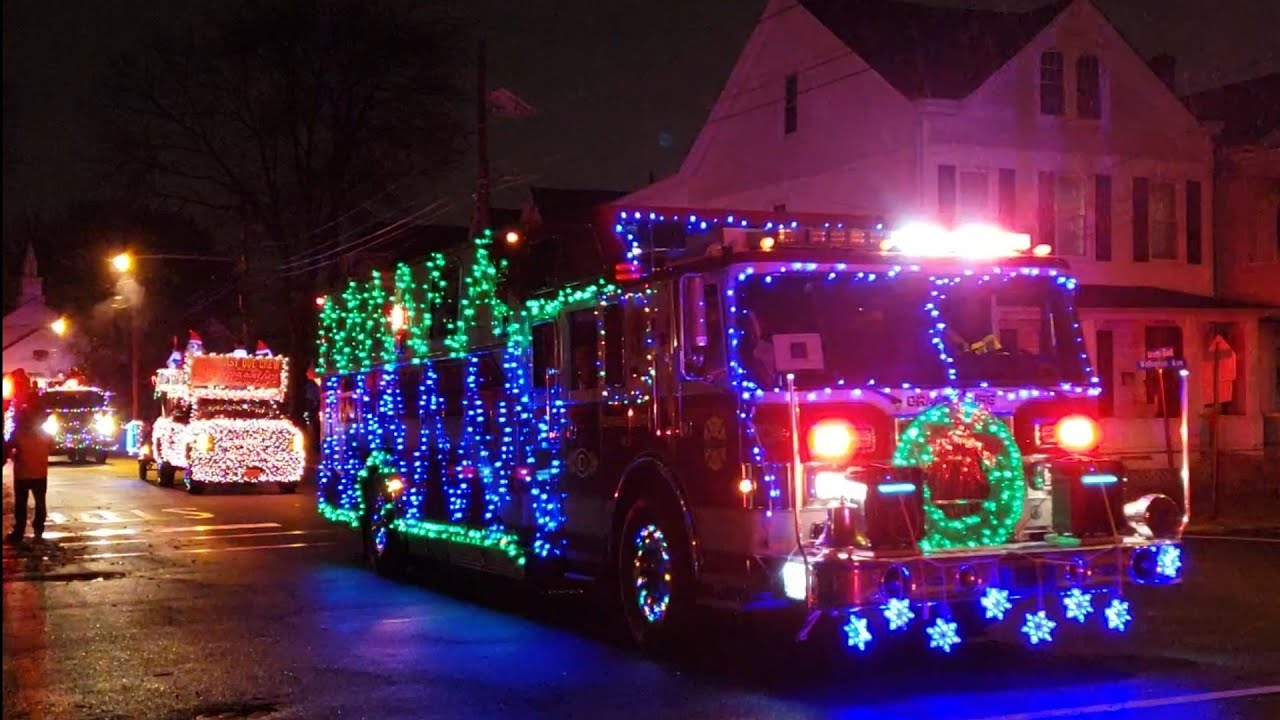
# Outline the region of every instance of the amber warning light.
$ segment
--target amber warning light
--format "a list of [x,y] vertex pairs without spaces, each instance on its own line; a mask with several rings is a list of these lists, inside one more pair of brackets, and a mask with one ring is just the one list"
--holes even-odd
[[1082,415],[1070,415],[1060,420],[1054,428],[1054,437],[1060,447],[1073,452],[1085,452],[1091,450],[1097,446],[1101,438],[1101,433],[1097,422],[1088,416]]
[[840,419],[828,419],[820,421],[813,425],[809,432],[809,448],[812,455],[822,461],[838,463],[848,460],[857,450],[857,438],[855,430],[848,421]]

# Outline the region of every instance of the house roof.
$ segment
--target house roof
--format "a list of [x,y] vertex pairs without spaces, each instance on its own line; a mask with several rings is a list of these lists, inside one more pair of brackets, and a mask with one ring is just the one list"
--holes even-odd
[[1246,310],[1250,309],[1267,310],[1276,309],[1266,305],[1224,300],[1211,297],[1153,287],[1131,286],[1080,285],[1076,294],[1078,307],[1086,308],[1134,309],[1139,308],[1204,309],[1216,310],[1233,309]]
[[968,96],[1026,45],[1066,8],[1070,0],[1056,2],[1025,12],[1010,12],[929,6],[895,0],[800,0],[800,4],[898,90],[910,98],[960,99]]
[[1258,144],[1264,138],[1280,129],[1280,73],[1273,73],[1255,78],[1207,90],[1184,97],[1183,101],[1194,115],[1202,121],[1223,123],[1218,137],[1219,143],[1228,146],[1236,146]]

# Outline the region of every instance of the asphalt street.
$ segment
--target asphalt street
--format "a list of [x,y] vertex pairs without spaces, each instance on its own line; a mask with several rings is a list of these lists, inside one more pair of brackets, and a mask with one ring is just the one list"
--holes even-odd
[[[951,655],[883,647],[855,657],[818,641],[798,645],[786,639],[795,628],[715,616],[705,626],[705,637],[684,661],[659,663],[640,657],[618,639],[606,595],[569,588],[531,598],[516,586],[463,574],[419,576],[403,584],[381,579],[361,566],[355,535],[318,518],[313,494],[282,495],[273,489],[196,496],[138,481],[134,464],[118,459],[106,467],[54,465],[48,494],[52,514],[44,545],[3,549],[3,717],[12,718],[696,718],[1059,718],[1063,717],[1280,718],[1280,531],[1188,539],[1184,585],[1133,592],[1134,627],[1128,634],[1068,633],[1047,647],[1029,648],[1015,632],[968,639]],[[10,470],[5,468],[5,530],[12,520]]]

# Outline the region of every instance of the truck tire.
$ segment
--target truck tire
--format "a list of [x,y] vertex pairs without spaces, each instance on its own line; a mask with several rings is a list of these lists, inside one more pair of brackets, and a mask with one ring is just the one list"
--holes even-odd
[[402,578],[406,573],[408,562],[407,550],[402,539],[393,527],[395,509],[393,501],[380,488],[380,479],[374,475],[364,489],[365,497],[365,512],[361,520],[362,549],[365,561],[379,576],[395,579]]
[[138,478],[144,482],[148,480],[148,473],[150,465],[150,462],[144,459],[138,459]]
[[616,579],[624,620],[632,638],[641,650],[652,655],[666,655],[678,647],[681,640],[686,639],[695,607],[695,594],[692,552],[684,524],[672,503],[660,497],[641,496],[632,501],[626,512],[616,544]]
[[189,477],[185,477],[185,483],[187,492],[192,495],[200,495],[204,493],[207,485],[203,482],[193,480]]
[[94,463],[99,465],[106,464],[108,459],[108,452],[105,450],[99,450],[94,453],[93,460]]
[[159,463],[157,472],[158,476],[158,483],[160,487],[173,487],[175,483],[176,472],[176,468],[167,462]]

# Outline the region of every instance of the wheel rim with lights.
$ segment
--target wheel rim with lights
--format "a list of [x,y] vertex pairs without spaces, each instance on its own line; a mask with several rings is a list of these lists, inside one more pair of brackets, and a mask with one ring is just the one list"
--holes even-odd
[[660,528],[651,523],[639,529],[634,540],[634,552],[632,578],[634,583],[636,603],[644,619],[650,623],[659,623],[666,617],[671,598],[672,578],[672,562],[670,549],[666,537]]

